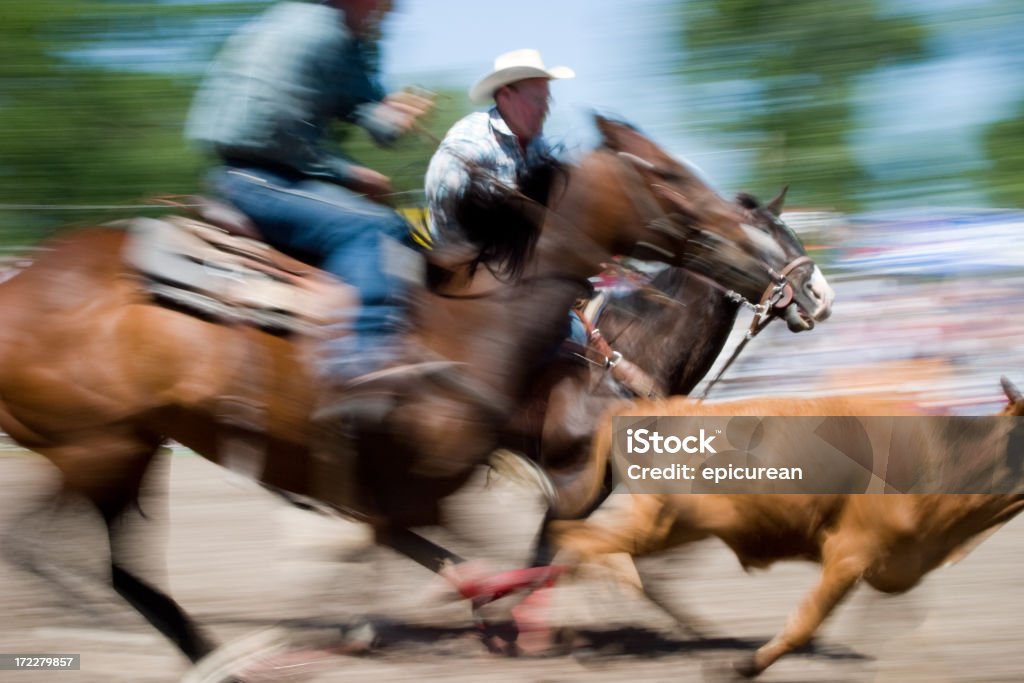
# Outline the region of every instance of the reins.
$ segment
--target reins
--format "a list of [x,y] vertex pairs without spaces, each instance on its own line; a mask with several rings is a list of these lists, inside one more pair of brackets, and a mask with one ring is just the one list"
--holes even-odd
[[[793,286],[788,277],[797,267],[814,263],[808,255],[801,255],[788,263],[780,272],[776,272],[766,263],[762,263],[771,279],[757,304],[753,303],[740,293],[730,289],[707,277],[695,272],[690,273],[723,293],[726,298],[753,312],[753,318],[743,339],[715,377],[705,388],[697,400],[702,402],[750,341],[778,316],[776,311],[789,305],[793,299]],[[665,232],[674,237],[683,237],[682,252],[672,253],[651,244],[637,243],[663,253],[673,259],[681,258],[691,237],[682,235],[670,213],[664,209],[650,191],[642,193],[628,193],[646,228],[653,231]],[[662,185],[647,185],[640,172],[640,168],[655,173],[659,172],[654,164],[633,154],[618,151],[617,156],[628,180],[635,186],[642,186],[647,190],[657,189],[682,209],[690,203],[676,191]],[[671,302],[671,297],[663,297]]]
[[754,316],[746,333],[729,358],[716,375],[705,387],[696,400],[702,402],[744,349],[746,345],[774,320],[778,317],[776,311],[789,305],[793,298],[792,285],[788,280],[789,274],[798,267],[813,263],[809,256],[803,255],[794,259],[779,274],[773,274],[775,282],[766,289],[759,303],[754,305],[736,293],[731,291],[726,293],[734,301],[753,310]]
[[498,300],[503,297],[519,296],[516,288],[547,281],[558,282],[566,282],[575,285],[584,291],[592,291],[593,287],[588,279],[569,275],[555,274],[548,274],[524,277],[514,282],[506,282],[486,291],[466,294],[449,293],[433,291],[432,294],[441,298],[452,300],[471,300],[494,299]]

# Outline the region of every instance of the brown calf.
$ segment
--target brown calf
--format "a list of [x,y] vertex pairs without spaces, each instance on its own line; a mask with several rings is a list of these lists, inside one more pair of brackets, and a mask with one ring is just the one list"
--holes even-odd
[[[735,665],[743,676],[755,677],[782,656],[808,642],[831,611],[861,580],[888,594],[912,589],[930,570],[963,557],[986,536],[1024,509],[1024,495],[959,494],[811,495],[637,494],[618,513],[585,520],[556,522],[553,529],[555,542],[570,558],[599,560],[605,554],[628,552],[636,557],[715,536],[731,548],[744,567],[764,567],[783,559],[804,559],[822,564],[820,580],[792,614],[782,631],[748,658]],[[893,404],[866,398],[834,398],[801,400],[760,400],[705,404],[675,398],[661,403],[640,403],[619,415],[767,415],[905,415],[910,412]],[[612,439],[611,419],[606,419],[595,441],[595,458],[608,459]],[[1009,402],[1000,415],[1024,415],[1024,398],[1004,380]]]

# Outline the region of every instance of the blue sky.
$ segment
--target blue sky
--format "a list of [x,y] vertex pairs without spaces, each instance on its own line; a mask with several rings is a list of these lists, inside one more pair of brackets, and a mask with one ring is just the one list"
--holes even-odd
[[669,3],[662,0],[523,0],[503,6],[477,0],[400,0],[386,28],[385,69],[395,87],[420,74],[434,81],[438,74],[452,87],[464,90],[490,69],[495,57],[502,52],[527,47],[540,50],[547,65],[568,65],[576,71],[577,78],[552,84],[554,103],[547,127],[548,136],[572,149],[590,143],[594,135],[588,114],[593,110],[626,118],[660,140],[673,121],[667,106],[681,101],[682,87],[668,73],[672,56],[678,53],[678,47],[672,44],[673,36],[664,30]]
[[[522,0],[503,5],[475,0],[398,0],[396,11],[389,20],[384,64],[395,86],[420,75],[443,75],[447,84],[464,89],[487,70],[498,53],[527,46],[540,49],[548,65],[565,64],[576,69],[577,79],[553,84],[555,101],[548,127],[548,135],[572,150],[591,143],[593,134],[587,115],[593,109],[617,115],[638,125],[676,155],[688,157],[725,189],[737,190],[749,151],[718,139],[687,117],[686,86],[670,72],[679,57],[678,20],[666,0]],[[934,63],[878,71],[861,85],[863,129],[853,135],[863,162],[879,173],[977,160],[980,127],[1008,113],[1022,93],[1021,59],[1007,56],[1024,26],[1020,10],[1005,15],[1007,3],[996,0],[892,0],[890,7],[914,13],[934,25],[935,45],[955,53]],[[962,203],[979,200],[966,184],[949,196]]]
[[[498,53],[525,47],[540,49],[548,65],[571,65],[578,78],[553,84],[554,102],[547,135],[571,152],[591,145],[595,134],[588,115],[593,109],[623,118],[639,126],[673,154],[689,159],[725,190],[734,191],[742,186],[746,160],[754,152],[739,141],[722,139],[687,106],[699,95],[671,71],[685,55],[681,50],[676,0],[523,0],[501,4],[479,0],[396,0],[397,9],[387,21],[383,68],[390,86],[441,84],[463,91],[489,69]],[[946,201],[968,205],[982,201],[964,173],[983,161],[979,151],[980,134],[986,124],[1009,114],[1024,96],[1024,7],[1016,0],[882,0],[879,5],[893,12],[910,12],[931,26],[935,49],[945,56],[933,62],[878,70],[858,84],[860,128],[851,134],[859,159],[878,176],[929,175],[939,167],[955,168]],[[82,51],[75,56],[149,70],[201,72],[205,57],[197,45],[212,46],[206,43],[130,40]],[[737,118],[750,101],[739,97]],[[764,194],[776,188],[743,188]]]

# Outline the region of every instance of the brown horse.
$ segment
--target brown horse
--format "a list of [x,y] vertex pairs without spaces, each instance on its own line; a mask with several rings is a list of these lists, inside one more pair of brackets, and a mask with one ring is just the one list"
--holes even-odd
[[[765,567],[782,559],[806,559],[822,565],[821,579],[793,613],[782,631],[748,658],[735,664],[739,674],[755,677],[782,656],[807,643],[835,607],[862,581],[887,594],[904,592],[915,586],[929,571],[962,558],[986,536],[1024,510],[1024,494],[751,495],[651,494],[623,496],[616,502],[621,504],[590,520],[555,522],[552,531],[556,544],[579,560],[623,552],[640,556],[716,536],[734,552],[743,567]],[[914,475],[936,463],[957,463],[965,482],[981,474],[1003,476],[998,490],[1021,491],[1019,463],[1003,461],[1012,448],[1019,452],[1020,428],[1009,421],[992,419],[978,426],[970,442],[923,424],[918,439],[908,441],[898,457],[913,464]],[[768,399],[700,404],[680,397],[657,403],[642,402],[624,413],[633,415],[766,416],[874,416],[913,415],[907,406],[890,401],[857,396],[808,399]],[[612,430],[610,417],[595,440],[594,457],[600,461],[610,457]],[[1004,380],[1010,404],[999,415],[1020,416],[1024,411],[1024,398]]]
[[373,525],[379,542],[388,543],[437,570],[439,563],[434,546],[409,548],[406,528],[439,521],[438,501],[461,486],[499,442],[499,432],[529,388],[536,361],[560,340],[568,306],[587,289],[587,280],[615,253],[646,256],[693,269],[750,298],[789,281],[779,275],[787,263],[783,250],[745,222],[745,213],[719,197],[635,130],[603,119],[597,121],[606,142],[562,178],[538,241],[518,282],[498,282],[484,269],[468,284],[439,294],[420,291],[412,313],[414,328],[407,341],[411,362],[436,361],[446,370],[390,395],[391,408],[379,423],[362,424],[337,453],[319,453],[310,420],[314,387],[305,363],[304,342],[273,336],[254,329],[222,325],[154,304],[121,258],[126,233],[110,227],[79,231],[59,240],[31,266],[0,286],[0,428],[22,445],[48,457],[62,474],[59,496],[81,495],[94,504],[108,525],[114,588],[195,661],[213,648],[174,601],[125,570],[119,559],[115,520],[135,498],[153,456],[165,441],[173,438],[211,461],[242,472],[274,489],[311,497],[357,514]]

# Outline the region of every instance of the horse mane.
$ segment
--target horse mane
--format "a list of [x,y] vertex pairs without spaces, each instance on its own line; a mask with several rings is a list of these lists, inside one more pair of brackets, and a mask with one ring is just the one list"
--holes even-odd
[[468,169],[471,180],[468,190],[459,202],[456,217],[465,237],[476,249],[476,253],[468,265],[471,276],[481,264],[489,267],[496,276],[515,280],[521,276],[538,240],[555,181],[568,173],[566,165],[551,156],[545,156],[539,163],[517,178],[518,189],[507,188],[493,179],[493,173],[477,164],[471,164]]
[[736,201],[742,208],[754,211],[763,208],[758,199],[752,194],[745,192],[741,192],[736,195]]

